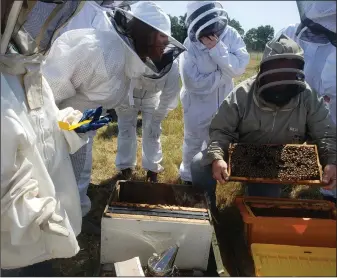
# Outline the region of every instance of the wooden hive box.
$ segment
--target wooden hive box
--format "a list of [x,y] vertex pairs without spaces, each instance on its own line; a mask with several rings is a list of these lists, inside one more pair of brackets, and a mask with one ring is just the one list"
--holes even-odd
[[279,199],[260,197],[237,197],[235,203],[240,212],[244,222],[246,238],[248,245],[255,243],[289,245],[295,246],[336,248],[336,209],[334,204],[328,201],[320,200],[300,200],[279,198]]
[[204,193],[192,186],[126,181],[118,181],[104,211],[101,224],[101,264],[109,264],[130,259],[139,256],[142,266],[146,266],[149,258],[154,253],[159,253],[175,243],[180,245],[175,263],[178,269],[188,270],[197,269],[203,271],[207,270],[212,237],[214,231],[209,212],[208,202]]

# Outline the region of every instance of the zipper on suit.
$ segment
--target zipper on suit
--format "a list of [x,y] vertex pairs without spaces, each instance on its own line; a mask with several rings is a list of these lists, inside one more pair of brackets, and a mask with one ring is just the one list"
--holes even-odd
[[142,99],[146,97],[145,96],[147,92],[145,89],[143,96],[142,95]]

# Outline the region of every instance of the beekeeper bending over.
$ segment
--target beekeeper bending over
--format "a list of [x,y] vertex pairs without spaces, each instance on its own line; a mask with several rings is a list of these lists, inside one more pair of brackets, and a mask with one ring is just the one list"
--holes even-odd
[[[180,89],[180,85],[178,65],[177,61],[173,60],[183,49],[168,49],[167,58],[161,59],[169,42],[174,40],[171,36],[171,23],[168,15],[161,11],[157,16],[153,17],[150,23],[153,26],[145,25],[139,26],[137,37],[138,42],[135,46],[137,52],[144,56],[148,56],[153,57],[155,62],[161,69],[160,74],[149,74],[145,73],[140,79],[138,84],[133,92],[134,102],[134,106],[129,106],[127,103],[116,109],[118,120],[118,144],[116,160],[116,166],[121,172],[124,179],[129,179],[136,164],[137,142],[137,135],[136,131],[137,123],[137,117],[140,110],[142,114],[142,166],[147,172],[147,180],[151,182],[157,182],[157,174],[163,170],[161,163],[163,157],[160,139],[161,131],[161,123],[171,110],[176,108],[178,103],[178,96]],[[146,20],[148,5],[144,3],[139,3],[136,7],[133,14],[140,19]],[[143,33],[148,34],[147,40],[140,40]]]
[[[171,63],[184,49],[182,45],[170,37],[165,40],[159,40],[162,36],[166,37],[165,33],[160,34],[156,43],[148,44],[147,48],[139,47],[144,45],[144,41],[149,42],[152,38],[154,32],[144,32],[146,29],[161,30],[166,15],[155,3],[144,1],[138,5],[143,14],[135,16],[130,12],[116,8],[111,22],[114,27],[110,30],[101,30],[93,24],[93,28],[72,30],[66,32],[56,39],[43,66],[43,73],[53,90],[56,103],[59,108],[70,106],[81,111],[101,105],[106,109],[116,108],[127,109],[135,105],[134,95],[134,89],[139,87],[139,78],[145,74],[150,75],[160,75],[167,69],[167,65]],[[75,154],[77,158],[72,159],[75,173],[81,173],[79,184],[83,217],[89,212],[91,205],[90,200],[86,195],[90,180],[92,164],[92,146],[94,131],[88,144]]]
[[[81,231],[81,212],[80,201],[75,178],[69,155],[77,150],[88,141],[83,132],[104,125],[97,122],[88,124],[75,131],[64,131],[59,128],[58,121],[75,122],[71,119],[81,120],[82,113],[69,107],[60,110],[56,107],[51,89],[40,71],[40,64],[43,58],[40,53],[47,49],[38,48],[33,33],[27,33],[21,26],[37,1],[5,1],[1,6],[1,51],[0,60],[1,82],[1,276],[52,276],[52,270],[51,259],[72,257],[78,253],[79,249],[76,237]],[[35,25],[36,31],[40,32],[42,26]]]
[[[207,149],[195,156],[191,165],[193,185],[204,188],[209,194],[215,208],[215,192],[216,182],[225,183],[228,179],[228,149],[230,143],[273,144],[301,144],[307,141],[313,144],[317,144],[320,162],[323,167],[323,182],[331,188],[336,186],[336,131],[324,101],[305,81],[303,69],[304,65],[303,51],[295,42],[284,34],[267,43],[263,56],[258,75],[248,79],[241,84],[226,97],[210,126],[210,140]],[[251,196],[262,196],[276,198],[280,197],[281,189],[280,184],[251,184],[247,183],[247,194]]]
[[[157,182],[157,173],[164,169],[160,164],[162,160],[162,152],[160,140],[161,128],[161,122],[166,116],[170,110],[176,108],[178,101],[178,94],[180,90],[179,81],[179,74],[177,62],[172,60],[160,74],[155,74],[148,76],[142,76],[139,81],[139,89],[135,88],[134,93],[135,106],[129,106],[125,109],[117,109],[119,118],[118,125],[119,129],[118,146],[116,161],[117,169],[121,170],[123,178],[127,179],[131,177],[132,171],[136,165],[137,138],[136,133],[136,127],[138,112],[142,111],[143,129],[143,166],[147,171],[147,178],[153,182]],[[83,28],[97,28],[100,30],[111,30],[113,26],[110,19],[112,12],[99,5],[98,1],[87,1],[80,4],[79,10],[59,32],[60,35],[67,31]],[[144,40],[138,47],[141,51],[146,52],[150,45],[153,45],[152,51],[157,51],[158,53],[152,53],[160,58],[161,53],[168,43],[168,38],[171,34],[171,24],[170,19],[167,14],[162,13],[156,20],[162,20],[161,28],[160,32],[148,25],[144,25],[144,30],[140,30],[140,35],[152,32],[153,34],[150,39],[154,38],[154,42],[147,42]],[[85,186],[83,186],[83,179],[80,172],[76,178],[80,182],[79,186],[80,192],[90,183],[90,176],[87,175],[87,171],[82,171],[85,179]],[[143,10],[146,5],[138,4],[132,15],[140,18],[145,14]],[[71,157],[76,167],[78,153]],[[126,5],[127,1],[121,2],[119,5]],[[154,47],[157,42],[158,48]]]
[[208,130],[211,120],[225,98],[233,88],[233,78],[239,76],[244,73],[245,69],[249,62],[249,56],[244,41],[235,29],[227,25],[228,21],[227,13],[219,2],[211,1],[194,1],[187,4],[187,12],[186,25],[188,29],[188,36],[183,45],[188,49],[180,58],[180,70],[183,86],[181,93],[181,99],[184,111],[184,131],[183,158],[180,167],[180,173],[181,179],[187,183],[191,182],[191,176],[190,165],[193,158],[197,153],[201,151],[208,139]]
[[[291,25],[280,31],[277,36],[281,33],[285,34],[297,42],[304,51],[304,58],[305,62],[304,71],[306,80],[313,89],[317,91],[320,96],[323,96],[329,108],[331,116],[336,125],[336,38],[336,1],[297,1],[298,8],[300,13],[301,24]],[[321,189],[322,194],[329,200],[336,202],[336,188],[332,191]]]
[[[103,1],[78,1],[74,7],[66,7],[75,4],[75,2],[68,1],[57,5],[61,7],[60,11],[55,15],[51,22],[57,22],[58,27],[52,34],[51,43],[53,42],[64,33],[71,30],[89,28],[98,29],[101,31],[105,31],[114,30],[111,18],[113,14],[113,10],[99,6],[104,3],[97,3]],[[82,232],[92,234],[99,234],[100,230],[87,215],[87,214],[90,209],[90,201],[86,194],[90,182],[91,170],[92,165],[84,159],[86,153],[91,152],[92,144],[92,140],[95,132],[89,132],[89,144],[84,146],[77,152],[70,156],[75,173],[76,182],[77,182],[80,194],[83,214],[84,217],[82,223]],[[50,4],[39,2],[35,8],[31,11],[32,16],[24,23],[24,28],[29,30],[34,29],[34,22],[36,22],[36,17],[47,10],[50,12],[54,9]],[[60,23],[59,18],[63,18],[66,14],[70,14],[67,20]],[[41,42],[45,43],[46,39]],[[68,12],[72,10],[72,14]]]

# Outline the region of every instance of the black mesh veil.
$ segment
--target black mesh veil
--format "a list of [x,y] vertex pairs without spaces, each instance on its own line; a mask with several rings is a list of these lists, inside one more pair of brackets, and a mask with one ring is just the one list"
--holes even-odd
[[188,35],[191,41],[196,42],[202,37],[206,36],[215,35],[219,37],[223,32],[227,26],[228,22],[228,16],[226,11],[217,3],[211,3],[200,7],[190,15],[187,19],[185,24],[188,29]]
[[81,3],[81,1],[66,1],[56,0],[52,1],[44,0],[39,1],[28,1],[28,7],[22,7],[12,35],[9,47],[14,51],[24,55],[32,55],[38,53],[45,54],[51,46],[52,38],[59,28],[62,27],[77,10]]
[[297,36],[303,28],[306,27],[310,30],[313,35],[320,36],[324,36],[332,45],[336,46],[336,16],[336,1],[296,1],[300,16],[301,24],[297,31]]
[[[152,45],[154,44],[147,43],[150,34],[142,34],[145,29],[141,29],[140,25],[144,26],[144,22],[131,14],[130,12],[120,9],[116,9],[114,13],[114,17],[112,21],[117,31],[121,36],[124,41],[139,55],[136,50],[137,49],[136,42],[138,36],[138,41],[141,41],[142,47],[146,49],[160,46]],[[163,51],[161,59],[157,61],[152,60],[147,56],[143,61],[152,73],[146,74],[147,77],[155,79],[160,78],[169,72],[172,66],[173,61],[185,50],[184,46],[167,34],[163,33],[168,36],[168,43]],[[145,23],[145,24],[150,32],[154,31],[161,32],[158,29]]]

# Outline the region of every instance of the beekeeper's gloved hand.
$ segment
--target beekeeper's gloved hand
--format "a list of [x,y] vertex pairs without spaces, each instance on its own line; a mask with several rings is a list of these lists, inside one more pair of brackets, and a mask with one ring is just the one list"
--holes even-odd
[[87,133],[85,132],[96,130],[106,125],[110,122],[112,121],[112,117],[109,115],[102,117],[100,117],[103,111],[102,106],[101,106],[96,109],[89,109],[85,111],[84,112],[82,117],[79,123],[84,121],[87,120],[91,120],[91,122],[83,125],[75,129],[75,132],[80,133]]
[[151,138],[158,139],[160,137],[162,130],[161,126],[161,122],[152,121],[149,127],[149,137]]

